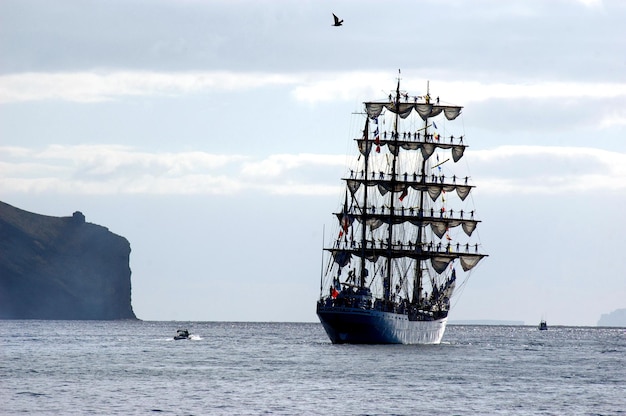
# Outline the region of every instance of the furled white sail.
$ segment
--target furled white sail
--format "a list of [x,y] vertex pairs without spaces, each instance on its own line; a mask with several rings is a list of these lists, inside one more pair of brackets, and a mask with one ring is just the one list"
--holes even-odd
[[462,108],[461,106],[449,106],[427,103],[412,103],[402,102],[398,103],[392,102],[366,102],[365,105],[367,114],[371,118],[376,118],[381,114],[383,109],[387,109],[387,110],[397,114],[403,119],[408,117],[413,109],[415,110],[423,120],[433,117],[435,117],[443,112],[447,120],[454,120],[460,115]]
[[443,191],[448,192],[456,192],[459,197],[462,201],[468,196],[473,186],[469,185],[462,185],[451,183],[422,183],[418,181],[398,181],[370,179],[346,179],[348,188],[353,195],[358,191],[363,183],[365,186],[376,187],[382,197],[389,192],[401,193],[413,189],[417,191],[426,191],[433,201],[437,200]]

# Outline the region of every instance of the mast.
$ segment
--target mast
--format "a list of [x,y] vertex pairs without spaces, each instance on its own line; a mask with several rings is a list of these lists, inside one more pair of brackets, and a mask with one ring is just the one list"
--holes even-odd
[[[366,270],[366,258],[365,253],[367,241],[366,229],[367,217],[368,187],[364,186],[363,203],[361,207],[361,216],[362,220],[361,235],[361,250],[362,254],[360,260],[360,269],[359,280],[358,284],[360,288],[365,286]],[[364,179],[367,179],[368,175],[369,157],[370,153],[369,146],[369,116],[366,115],[365,125],[363,134],[366,153],[364,159]]]
[[324,270],[324,253],[323,249],[325,241],[325,225],[323,225],[322,246],[322,252],[320,270],[320,294],[324,293],[323,292],[323,288]]
[[[386,272],[383,284],[384,299],[387,301],[391,301],[391,286],[392,264],[392,257],[391,253],[393,249],[393,218],[395,214],[395,209],[394,205],[395,199],[396,171],[397,156],[398,152],[392,152],[391,181],[391,185],[389,213],[388,239],[387,244],[388,251]],[[399,84],[400,86],[400,71],[399,69],[395,100],[395,104],[398,108],[395,113],[393,132],[393,142],[396,149],[398,145],[398,139],[399,135],[398,131],[399,115],[400,93]]]
[[[419,192],[419,206],[418,210],[420,219],[418,226],[418,235],[416,241],[416,248],[421,252],[424,242],[424,225],[423,221],[425,194],[426,191],[424,186],[422,186]],[[419,304],[422,296],[422,261],[418,259],[415,262],[415,269],[413,289],[413,304]],[[426,158],[422,157],[421,162],[421,168],[420,183],[425,186],[426,175]],[[424,140],[425,142],[428,132],[428,117],[424,122]],[[429,81],[427,81],[426,103],[429,103],[430,98],[429,91]]]

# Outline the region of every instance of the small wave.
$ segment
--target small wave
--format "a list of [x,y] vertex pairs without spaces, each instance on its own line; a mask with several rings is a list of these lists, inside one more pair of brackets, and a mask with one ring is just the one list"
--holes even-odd
[[19,395],[24,395],[33,397],[37,397],[46,396],[46,394],[27,391],[24,391],[20,392],[15,393]]
[[607,353],[619,353],[623,352],[617,349],[605,349],[600,351],[600,353],[604,354]]

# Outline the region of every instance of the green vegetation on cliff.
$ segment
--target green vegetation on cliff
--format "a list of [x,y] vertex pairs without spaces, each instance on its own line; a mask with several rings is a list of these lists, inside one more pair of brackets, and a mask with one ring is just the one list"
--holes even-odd
[[104,227],[86,222],[82,213],[76,211],[72,217],[51,217],[28,212],[0,202],[0,319],[95,319],[102,320],[125,319],[136,319],[131,304],[131,273],[129,265],[130,245],[126,239],[111,232]]

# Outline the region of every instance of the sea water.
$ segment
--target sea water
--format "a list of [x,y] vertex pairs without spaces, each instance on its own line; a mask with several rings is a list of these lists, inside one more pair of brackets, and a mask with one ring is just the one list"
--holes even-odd
[[[525,326],[448,326],[442,345],[418,346],[394,345],[332,345],[319,323],[272,323],[45,321],[0,321],[0,414],[100,414],[107,415],[148,414],[197,415],[421,415],[626,415],[626,328],[552,327],[547,331]],[[173,340],[176,330],[187,327],[193,335],[191,340]]]

